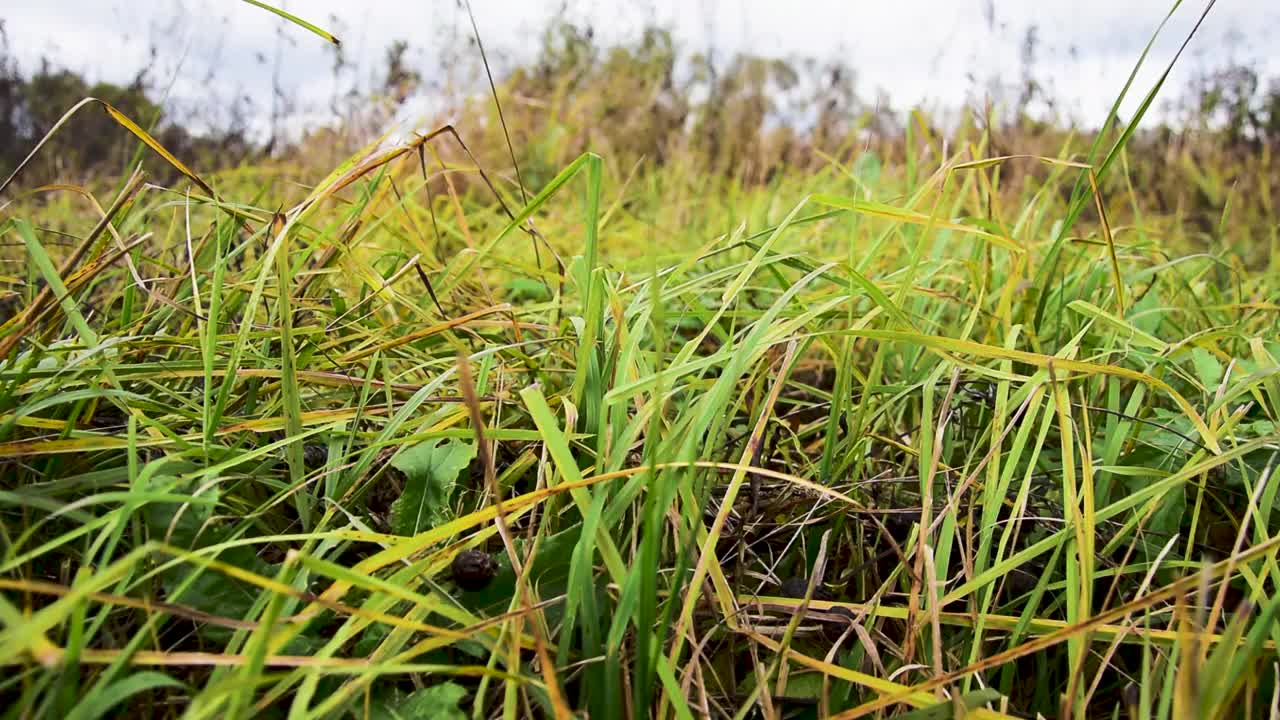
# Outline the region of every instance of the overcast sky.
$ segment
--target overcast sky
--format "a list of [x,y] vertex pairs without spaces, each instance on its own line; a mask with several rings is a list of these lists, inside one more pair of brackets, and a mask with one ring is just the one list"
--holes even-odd
[[[1172,5],[1171,0],[590,0],[472,0],[482,37],[498,71],[531,57],[538,45],[537,32],[556,11],[590,24],[605,41],[626,40],[652,21],[672,27],[681,46],[691,51],[714,47],[720,59],[738,50],[773,56],[840,58],[856,69],[859,96],[870,99],[883,90],[897,109],[919,103],[948,107],[975,97],[993,74],[1016,80],[1021,45],[1029,25],[1038,26],[1037,72],[1067,113],[1086,122],[1100,121],[1153,31]],[[126,80],[143,67],[180,102],[249,94],[262,107],[270,107],[272,70],[278,52],[280,85],[307,102],[321,107],[334,91],[333,54],[323,41],[261,10],[234,0],[0,0],[0,12],[12,52],[29,72],[43,56],[102,80]],[[339,35],[349,58],[371,75],[388,43],[401,38],[411,43],[410,61],[435,80],[446,74],[435,62],[443,47],[455,47],[470,34],[470,25],[455,0],[272,0]],[[1168,87],[1183,88],[1193,66],[1219,66],[1231,60],[1257,61],[1268,74],[1280,76],[1280,54],[1268,51],[1280,40],[1280,3],[1275,0],[1223,0],[1214,7]],[[1206,0],[1186,0],[1161,36],[1138,87],[1145,92],[1200,15]]]

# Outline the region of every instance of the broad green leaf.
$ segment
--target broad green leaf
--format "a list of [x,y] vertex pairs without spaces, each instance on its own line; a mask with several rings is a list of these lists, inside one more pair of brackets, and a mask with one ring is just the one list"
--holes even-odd
[[451,519],[454,515],[450,503],[450,496],[459,475],[475,457],[476,449],[474,443],[458,440],[433,440],[420,443],[398,453],[391,462],[392,466],[404,473],[407,479],[405,489],[392,506],[392,530],[401,535],[416,535]]
[[977,709],[986,704],[997,702],[1001,696],[999,692],[990,688],[965,693],[959,699],[959,703],[964,709],[957,715],[955,702],[940,703],[931,707],[918,709],[899,716],[903,720],[948,720],[952,718],[963,717],[970,711]]
[[550,299],[550,295],[547,286],[537,280],[529,278],[515,278],[505,285],[506,293],[504,300],[512,304],[524,302],[544,302]]
[[1197,347],[1192,350],[1191,355],[1197,378],[1208,392],[1214,392],[1222,379],[1222,367],[1220,361],[1212,354],[1203,348]]
[[162,673],[151,671],[141,671],[116,682],[99,692],[88,696],[67,715],[67,720],[93,720],[105,716],[117,706],[132,696],[143,692],[165,688],[183,688],[184,684]]
[[452,682],[446,682],[441,684],[421,689],[406,695],[397,690],[393,690],[375,700],[370,709],[369,720],[465,720],[466,714],[459,708],[459,704],[467,694],[466,688]]
[[[531,583],[537,586],[541,594],[554,596],[566,593],[572,555],[581,537],[583,525],[579,522],[566,529],[538,540],[537,550],[527,571]],[[498,553],[495,558],[498,566],[497,573],[489,585],[477,591],[462,593],[458,599],[463,606],[480,614],[497,614],[505,611],[516,591],[515,587],[516,577],[506,553]],[[543,611],[548,622],[556,622],[563,615],[564,603],[557,603]],[[515,542],[517,551],[523,555],[528,552],[528,540],[518,537]]]

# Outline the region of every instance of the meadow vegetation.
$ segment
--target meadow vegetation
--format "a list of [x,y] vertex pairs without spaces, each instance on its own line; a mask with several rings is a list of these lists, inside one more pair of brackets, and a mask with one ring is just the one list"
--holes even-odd
[[[0,682],[5,717],[379,718],[650,717],[1274,717],[1280,628],[1280,521],[1274,470],[1280,448],[1280,230],[1275,209],[1280,102],[1247,67],[1203,77],[1179,126],[1141,128],[1161,86],[1127,88],[1139,111],[1084,131],[1007,106],[972,108],[947,123],[859,100],[848,68],[740,56],[723,66],[682,54],[660,29],[624,47],[600,48],[583,27],[550,28],[539,60],[499,80],[495,97],[476,96],[439,130],[337,154],[362,128],[388,119],[421,80],[390,51],[383,90],[353,126],[315,131],[289,146],[220,157],[154,117],[90,100],[58,124],[89,89],[74,87],[53,116],[12,123],[30,142],[7,162],[0,198]],[[108,138],[126,143],[93,168],[67,154]],[[0,93],[33,82],[0,63]]]

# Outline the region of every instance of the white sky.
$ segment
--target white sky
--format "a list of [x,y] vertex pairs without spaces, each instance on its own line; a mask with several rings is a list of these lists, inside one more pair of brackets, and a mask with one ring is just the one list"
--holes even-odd
[[[540,27],[563,5],[569,18],[589,22],[600,39],[615,41],[634,37],[649,20],[672,26],[684,50],[716,49],[718,59],[740,50],[765,55],[843,59],[856,69],[858,94],[868,101],[884,90],[897,109],[923,102],[939,106],[955,105],[983,92],[987,79],[998,74],[1011,82],[1018,78],[1020,46],[1028,25],[1038,24],[1037,72],[1065,111],[1085,122],[1099,122],[1173,0],[595,0],[472,0],[484,42],[498,73],[534,55]],[[334,89],[333,54],[321,39],[237,0],[0,0],[0,11],[11,48],[29,72],[43,55],[96,79],[123,81],[145,66],[176,100],[192,102],[212,97],[223,103],[247,93],[262,107],[270,107],[273,57],[281,52],[281,84],[323,114]],[[272,0],[342,37],[346,54],[367,76],[375,71],[386,46],[398,38],[411,42],[410,60],[429,78],[441,80],[447,72],[433,60],[471,34],[469,23],[455,0]],[[1220,66],[1230,60],[1257,61],[1272,76],[1280,75],[1280,56],[1268,50],[1280,40],[1280,3],[1275,0],[1220,0],[1167,84],[1166,98],[1184,86],[1194,65]],[[1208,0],[1185,0],[1162,35],[1133,95],[1140,97],[1161,72]]]

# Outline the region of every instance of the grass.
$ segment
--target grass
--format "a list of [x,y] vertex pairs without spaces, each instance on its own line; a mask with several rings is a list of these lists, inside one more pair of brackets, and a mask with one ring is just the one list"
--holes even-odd
[[[448,158],[456,138],[447,131],[387,150],[371,146],[300,192],[256,167],[205,179],[117,112],[120,123],[191,181],[163,188],[136,176],[107,191],[63,184],[26,190],[4,208],[6,321],[0,329],[0,660],[7,717],[605,717],[1259,717],[1273,711],[1279,540],[1273,472],[1280,443],[1280,332],[1275,275],[1224,246],[1197,250],[1167,217],[1143,209],[1128,125],[1051,157],[991,157],[989,133],[915,136],[898,164],[873,155],[748,185],[676,162],[625,169],[583,153],[521,206],[515,181]],[[469,548],[492,554],[497,572],[466,591],[451,565]]]

